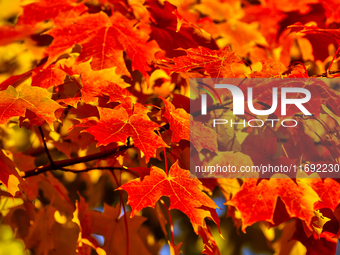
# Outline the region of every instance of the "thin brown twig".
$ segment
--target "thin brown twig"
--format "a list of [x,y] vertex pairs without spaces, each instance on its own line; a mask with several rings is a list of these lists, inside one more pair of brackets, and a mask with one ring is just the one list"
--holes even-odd
[[139,175],[132,170],[128,168],[120,167],[90,167],[88,168],[87,168],[79,170],[64,168],[59,168],[58,170],[65,172],[79,173],[84,172],[88,172],[94,170],[108,170],[112,171],[117,170],[124,171],[130,173],[135,176],[137,177],[141,177]]
[[44,146],[44,148],[50,163],[53,167],[54,163],[54,162],[50,153],[47,147],[46,141],[46,137],[44,136],[43,131],[40,125],[39,128],[38,126],[41,135]]
[[47,164],[25,172],[24,178],[35,176],[48,171],[53,170],[57,170],[64,167],[80,163],[86,162],[111,156],[121,153],[121,152],[126,150],[129,148],[133,147],[133,145],[127,146],[123,145],[125,146],[121,146],[108,150],[107,150],[89,155],[63,160],[58,161],[54,161],[54,164]]

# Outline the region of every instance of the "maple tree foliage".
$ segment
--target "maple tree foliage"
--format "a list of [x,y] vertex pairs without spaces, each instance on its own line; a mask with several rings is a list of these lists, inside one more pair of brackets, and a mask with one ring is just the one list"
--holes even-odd
[[[260,164],[284,165],[339,164],[340,154],[339,132],[340,128],[340,88],[336,78],[340,75],[339,59],[340,27],[340,4],[334,0],[275,1],[271,0],[213,0],[160,1],[156,0],[53,0],[20,1],[0,1],[0,213],[0,253],[12,254],[100,254],[172,254],[245,254],[248,249],[255,254],[335,254],[340,233],[340,183],[338,178],[301,172],[292,179],[279,174],[270,178],[219,178],[197,179],[190,175],[190,157],[225,165]],[[244,82],[239,86],[245,93],[254,78],[282,78],[277,87],[304,87],[311,91],[312,99],[305,105],[314,115],[306,118],[297,107],[288,107],[286,115],[300,123],[294,128],[264,126],[260,128],[214,128],[207,118],[190,112],[190,103],[195,104],[198,98],[190,98],[190,78],[243,78]],[[257,108],[271,105],[273,83],[268,79],[254,85],[253,98]],[[217,97],[222,105],[222,98],[231,108],[230,98]],[[272,115],[279,116],[280,106]]]

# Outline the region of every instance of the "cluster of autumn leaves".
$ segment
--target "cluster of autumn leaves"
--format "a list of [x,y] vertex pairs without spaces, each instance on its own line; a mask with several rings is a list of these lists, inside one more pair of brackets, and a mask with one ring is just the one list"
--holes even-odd
[[[295,1],[226,1],[126,1],[110,0],[86,1],[64,0],[60,1],[42,0],[8,8],[12,16],[1,15],[0,40],[1,52],[14,51],[0,60],[4,67],[0,75],[0,107],[1,141],[0,161],[1,201],[12,201],[1,209],[3,219],[23,241],[26,249],[31,249],[36,254],[90,254],[94,250],[99,254],[156,254],[166,240],[149,241],[156,236],[143,224],[142,209],[152,207],[170,247],[171,254],[180,254],[181,244],[174,242],[171,214],[162,215],[169,210],[178,209],[189,218],[194,232],[202,237],[204,254],[212,255],[221,253],[206,219],[212,220],[222,236],[225,230],[220,227],[219,209],[211,197],[214,190],[220,189],[228,207],[227,215],[233,219],[235,226],[244,232],[257,222],[263,228],[273,227],[281,231],[282,237],[268,240],[268,248],[279,254],[289,254],[297,251],[309,254],[335,254],[340,216],[340,185],[335,178],[320,179],[320,175],[300,173],[295,178],[245,179],[227,178],[198,180],[190,177],[190,157],[200,155],[201,162],[208,163],[218,154],[220,165],[242,164],[246,161],[255,165],[270,164],[337,163],[339,156],[338,134],[340,122],[339,95],[335,90],[338,83],[309,77],[318,74],[327,78],[337,76],[336,46],[339,42],[340,6],[334,1],[313,0]],[[309,88],[313,98],[306,106],[313,111],[313,118],[303,118],[297,109],[290,109],[287,115],[299,121],[299,125],[292,129],[264,127],[260,129],[242,128],[212,128],[211,123],[200,116],[190,116],[190,78],[223,78],[229,77],[258,78],[301,78],[298,83],[283,79],[279,87],[292,86]],[[273,84],[266,81],[256,85],[255,101],[270,105],[269,95]],[[120,205],[110,206],[113,202],[105,189],[108,179],[118,196]],[[27,144],[21,146],[13,137],[19,134],[19,130],[24,130]],[[295,22],[316,21],[318,26],[304,25]],[[105,241],[102,245],[92,234],[102,235]],[[225,248],[221,254],[233,254],[234,250]],[[104,204],[103,213],[92,209]],[[128,201],[124,204],[124,195],[128,194]],[[200,100],[191,95],[192,102]],[[240,88],[246,91],[246,82]],[[167,226],[173,238],[168,237]],[[130,204],[131,212],[124,207]],[[161,197],[170,198],[164,202]]]

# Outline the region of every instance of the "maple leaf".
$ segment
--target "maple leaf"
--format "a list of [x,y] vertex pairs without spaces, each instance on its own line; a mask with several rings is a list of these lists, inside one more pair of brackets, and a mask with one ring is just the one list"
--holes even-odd
[[13,153],[13,160],[15,164],[21,172],[22,171],[26,171],[31,169],[35,167],[34,160],[35,162],[35,157],[30,156],[22,153],[23,152]]
[[144,76],[147,76],[147,71],[151,70],[148,65],[153,58],[154,51],[157,50],[153,42],[147,42],[150,37],[142,31],[138,30],[133,27],[135,21],[130,21],[119,13],[115,13],[110,19],[103,11],[95,14],[85,14],[81,16],[67,19],[48,32],[54,39],[51,45],[46,49],[46,53],[49,54],[49,60],[50,62],[75,44],[79,44],[83,47],[77,62],[84,62],[92,59],[91,64],[92,70],[99,70],[113,67],[117,67],[117,73],[129,75],[123,56],[123,51],[127,52],[127,56],[132,60],[132,69],[141,71]]
[[325,9],[326,13],[325,13],[327,18],[326,23],[326,25],[328,25],[334,22],[337,23],[340,21],[340,7],[338,4],[337,0],[329,0],[325,1],[321,1],[321,3]]
[[109,99],[108,103],[113,102],[120,102],[122,106],[123,107],[127,109],[131,108],[132,102],[132,97],[131,99],[132,94],[126,89],[122,88],[118,85],[115,83],[111,83],[113,82],[109,83],[107,88],[102,90],[102,94],[104,95],[108,95],[110,99]]
[[215,37],[221,37],[223,41],[224,45],[232,45],[234,52],[240,56],[245,56],[249,53],[250,49],[256,45],[260,45],[263,47],[269,47],[269,46],[266,40],[260,32],[258,23],[256,22],[250,24],[236,20],[232,22],[226,22],[216,25],[218,32]]
[[156,40],[161,48],[166,51],[166,56],[171,57],[175,57],[182,54],[176,49],[181,48],[186,49],[193,48],[197,48],[199,45],[216,51],[218,48],[214,39],[212,39],[211,35],[198,26],[189,22],[185,22],[174,5],[167,1],[161,2],[157,0],[147,0],[145,4],[149,11],[151,16],[151,30],[150,37]]
[[58,18],[58,15],[68,12],[72,10],[73,11],[77,10],[79,14],[87,10],[86,6],[83,3],[77,4],[77,1],[71,0],[62,0],[58,1],[48,0],[42,0],[23,6],[23,12],[20,16],[18,22],[19,25],[32,25],[45,20]]
[[214,130],[204,125],[203,123],[196,121],[191,120],[190,125],[190,134],[191,142],[198,152],[205,148],[210,150],[211,151],[217,151],[218,149],[217,139],[218,135]]
[[150,175],[145,177],[143,181],[136,179],[129,182],[119,187],[118,190],[124,190],[128,192],[129,196],[128,203],[132,208],[131,217],[133,217],[137,212],[146,207],[150,207],[154,208],[156,203],[162,196],[166,196],[170,198],[170,205],[169,209],[178,209],[187,215],[190,219],[196,233],[199,226],[205,226],[204,218],[208,217],[212,219],[217,220],[213,215],[209,209],[214,210],[218,208],[212,200],[197,187],[202,183],[198,179],[190,178],[190,172],[180,168],[177,161],[171,166],[168,177],[163,170],[157,167],[151,167]]
[[133,167],[128,169],[136,172],[139,174],[141,180],[143,180],[145,176],[150,175],[150,168],[146,167]]
[[85,62],[77,65],[74,65],[70,68],[66,66],[59,68],[69,75],[70,79],[76,83],[81,93],[81,97],[72,98],[68,99],[62,99],[63,103],[68,103],[72,102],[71,105],[78,101],[85,103],[98,103],[98,97],[104,94],[109,96],[110,98],[109,102],[119,102],[123,104],[127,108],[131,107],[131,94],[124,88],[128,86],[115,72],[116,68],[106,69],[105,70],[93,71],[89,62]]
[[47,122],[53,130],[53,122],[56,121],[55,111],[63,107],[50,98],[51,94],[46,90],[38,87],[24,86],[20,87],[17,91],[14,87],[10,86],[5,90],[0,92],[0,124],[7,123],[11,117],[19,116],[24,117],[27,109],[35,114],[38,118],[43,120]]
[[175,106],[168,100],[161,98],[163,101],[166,107],[165,106],[165,111],[163,115],[168,121],[170,125],[170,128],[172,132],[172,142],[178,143],[181,139],[184,139],[190,141],[190,114],[188,114],[185,110],[180,108],[175,109]]
[[287,27],[292,29],[292,31],[305,34],[320,34],[324,35],[329,36],[335,39],[338,44],[340,43],[340,30],[338,29],[322,29],[315,26],[314,25],[310,26],[306,26],[302,24],[299,22],[298,22],[294,24]]
[[244,11],[243,11],[241,2],[237,1],[228,2],[224,2],[214,1],[214,2],[207,0],[202,0],[199,4],[195,5],[195,9],[196,9],[202,14],[211,17],[212,20],[221,23],[226,21],[226,19],[231,19],[231,16],[233,20],[241,18],[244,14]]
[[188,56],[182,56],[173,58],[168,60],[169,63],[173,64],[172,69],[173,72],[191,72],[198,71],[202,70],[213,78],[228,77],[235,77],[234,73],[232,69],[232,65],[236,63],[240,63],[242,61],[231,52],[229,46],[223,48],[219,50],[213,50],[203,47],[199,46],[198,48],[193,48],[185,50]]
[[[130,212],[125,216],[120,217],[121,211],[121,206],[112,207],[105,204],[104,207],[103,213],[97,211],[89,210],[84,198],[81,197],[79,202],[77,202],[77,208],[73,216],[73,221],[77,223],[81,229],[81,235],[78,242],[92,246],[100,254],[110,254],[125,255],[127,244],[129,244],[129,254],[134,255],[140,254],[147,255],[151,254],[146,249],[138,233],[138,231],[143,223],[146,219],[143,217],[137,216],[132,219],[129,216]],[[100,247],[98,243],[92,234],[97,234],[103,236],[105,241],[103,247]],[[128,228],[129,237],[129,243],[126,239],[126,228]],[[125,225],[124,217],[127,217],[127,225]],[[78,244],[78,249],[82,246]]]
[[126,144],[128,136],[132,138],[135,146],[141,150],[144,154],[148,163],[151,157],[155,156],[156,149],[160,147],[169,147],[162,139],[154,133],[154,130],[160,127],[159,125],[151,121],[146,114],[150,111],[140,104],[134,104],[132,109],[128,110],[120,106],[113,109],[98,107],[100,117],[100,121],[90,118],[81,120],[81,123],[76,126],[90,127],[84,131],[93,135],[98,142],[97,146],[104,145],[114,142],[121,142]]
[[337,181],[333,180],[335,179],[327,178],[323,180],[319,178],[311,178],[312,176],[309,176],[306,180],[311,186],[315,192],[319,195],[320,199],[315,205],[315,209],[328,208],[329,208],[334,211],[339,204],[340,202],[340,185]]
[[320,237],[321,232],[322,233],[324,225],[329,221],[332,220],[328,218],[323,216],[323,215],[319,210],[315,210],[317,211],[314,211],[314,216],[311,221],[311,226],[316,234]]
[[249,76],[252,78],[264,78],[279,77],[285,70],[285,68],[282,63],[277,61],[271,60],[260,60],[260,61],[262,65],[262,70],[260,71],[256,71],[250,74]]
[[9,192],[13,197],[18,190],[19,192],[19,186],[18,188],[19,183],[23,180],[21,178],[16,171],[14,162],[5,155],[1,149],[0,151],[0,170],[1,168],[0,175],[0,182],[6,187],[8,192]]
[[330,254],[336,254],[337,241],[335,237],[334,239],[334,234],[329,232],[322,232],[319,237],[316,233],[310,236],[306,235],[303,225],[301,221],[297,221],[296,228],[296,230],[294,234],[291,239],[300,241],[306,248],[307,249],[307,253],[305,253],[309,255]]
[[64,82],[66,75],[56,64],[51,64],[45,68],[42,66],[38,67],[32,71],[32,86],[36,86],[47,89],[51,87],[56,87]]
[[242,219],[242,230],[245,231],[246,227],[251,225],[258,221],[266,221],[274,224],[273,218],[278,196],[280,196],[286,207],[288,213],[290,217],[297,217],[309,224],[314,214],[314,203],[320,200],[320,199],[316,192],[306,183],[298,179],[296,185],[293,180],[282,175],[279,174],[269,180],[263,179],[257,185],[258,179],[246,179],[240,190],[235,195],[227,204],[234,206],[240,211]]
[[31,34],[33,34],[35,33],[37,29],[31,26],[17,26],[13,27],[9,26],[1,26],[0,29],[0,46],[2,46],[10,43],[14,41],[21,40],[27,37]]
[[[50,206],[39,211],[37,215],[35,215],[35,224],[31,227],[30,227],[28,235],[25,240],[25,245],[26,243],[27,248],[31,249],[36,248],[37,254],[48,254],[49,251],[54,249],[55,247],[53,240],[52,229],[54,222],[54,214],[56,209]],[[42,245],[38,245],[40,241]]]
[[43,192],[45,201],[49,201],[47,202],[56,209],[63,214],[71,214],[74,210],[74,205],[70,200],[68,196],[68,192],[64,186],[48,171],[45,176],[40,175],[31,177],[29,180],[22,183],[22,189],[23,193],[27,195],[31,201],[37,198],[39,194],[39,191]]
[[241,186],[237,179],[235,178],[218,178],[220,179],[216,179],[217,183],[220,188],[223,195],[226,201],[229,201],[239,190]]
[[242,21],[248,23],[256,22],[260,24],[260,31],[268,43],[270,47],[276,47],[277,43],[277,37],[279,32],[280,26],[280,22],[285,19],[287,15],[279,10],[272,9],[267,6],[257,5],[249,5],[244,9],[244,15],[241,20]]
[[209,227],[210,226],[205,226],[207,227],[199,227],[199,234],[202,238],[204,245],[204,249],[202,252],[202,254],[213,255],[219,255],[221,254],[218,248],[215,240],[213,236]]
[[79,233],[79,229],[76,224],[70,221],[67,221],[66,224],[61,224],[55,221],[55,217],[56,207],[48,206],[43,208],[37,213],[35,213],[34,222],[30,227],[27,235],[24,240],[25,240],[25,244],[28,249],[34,249],[36,255],[44,255],[48,254],[52,251],[60,254],[63,252],[70,254],[75,251],[76,247],[76,243]]
[[[230,45],[237,54],[241,56],[247,56],[247,55],[255,45],[261,45],[265,47],[269,46],[260,29],[262,27],[262,23],[260,26],[258,21],[261,16],[257,17],[256,22],[244,22],[240,20],[242,17],[246,17],[245,12],[245,8],[242,8],[242,5],[240,1],[224,2],[204,0],[201,3],[195,6],[203,15],[207,15],[210,19],[206,18],[201,26],[214,37],[220,47],[227,45]],[[256,7],[259,8],[258,4]]]

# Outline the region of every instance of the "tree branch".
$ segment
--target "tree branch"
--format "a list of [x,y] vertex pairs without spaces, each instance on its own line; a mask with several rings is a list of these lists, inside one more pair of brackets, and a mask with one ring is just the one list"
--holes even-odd
[[85,156],[69,159],[58,161],[54,161],[53,165],[52,163],[42,166],[36,168],[25,172],[24,178],[35,176],[48,171],[61,169],[64,167],[76,164],[90,161],[98,159],[103,158],[117,154],[129,148],[133,147],[133,145],[127,146],[123,145],[125,146],[120,146],[116,148],[100,152]]
[[88,172],[92,170],[108,170],[112,171],[117,170],[124,171],[128,172],[137,177],[141,177],[139,175],[132,170],[128,168],[120,167],[89,167],[84,169],[78,170],[63,168],[57,169],[64,172],[80,173],[83,172]]
[[49,160],[51,165],[53,166],[54,164],[54,162],[49,151],[47,147],[46,141],[46,137],[44,136],[43,131],[41,127],[42,126],[39,126],[39,130],[43,141],[45,151]]
[[[58,161],[52,161],[52,160],[51,156],[49,156],[50,162],[50,164],[44,165],[31,170],[26,171],[24,176],[22,177],[25,178],[35,176],[48,171],[53,170],[72,171],[69,169],[63,169],[64,167],[76,164],[90,161],[103,158],[117,154],[118,154],[123,151],[128,149],[134,147],[134,144],[129,143],[128,145],[120,146],[113,149],[108,150],[93,154],[81,157],[79,157]],[[168,129],[170,127],[168,123],[158,128],[160,129],[159,130],[155,130],[155,133],[158,134],[158,132],[163,132]],[[48,154],[47,155],[50,155],[46,145],[45,142],[44,142],[45,150]],[[44,141],[44,138],[44,137],[41,129],[39,129],[42,135]],[[89,169],[89,170],[84,169],[83,171],[88,171],[93,169]],[[108,167],[106,167],[106,169],[111,169]],[[94,169],[98,169],[100,169],[98,167]],[[80,170],[76,172],[80,172],[82,170]]]

